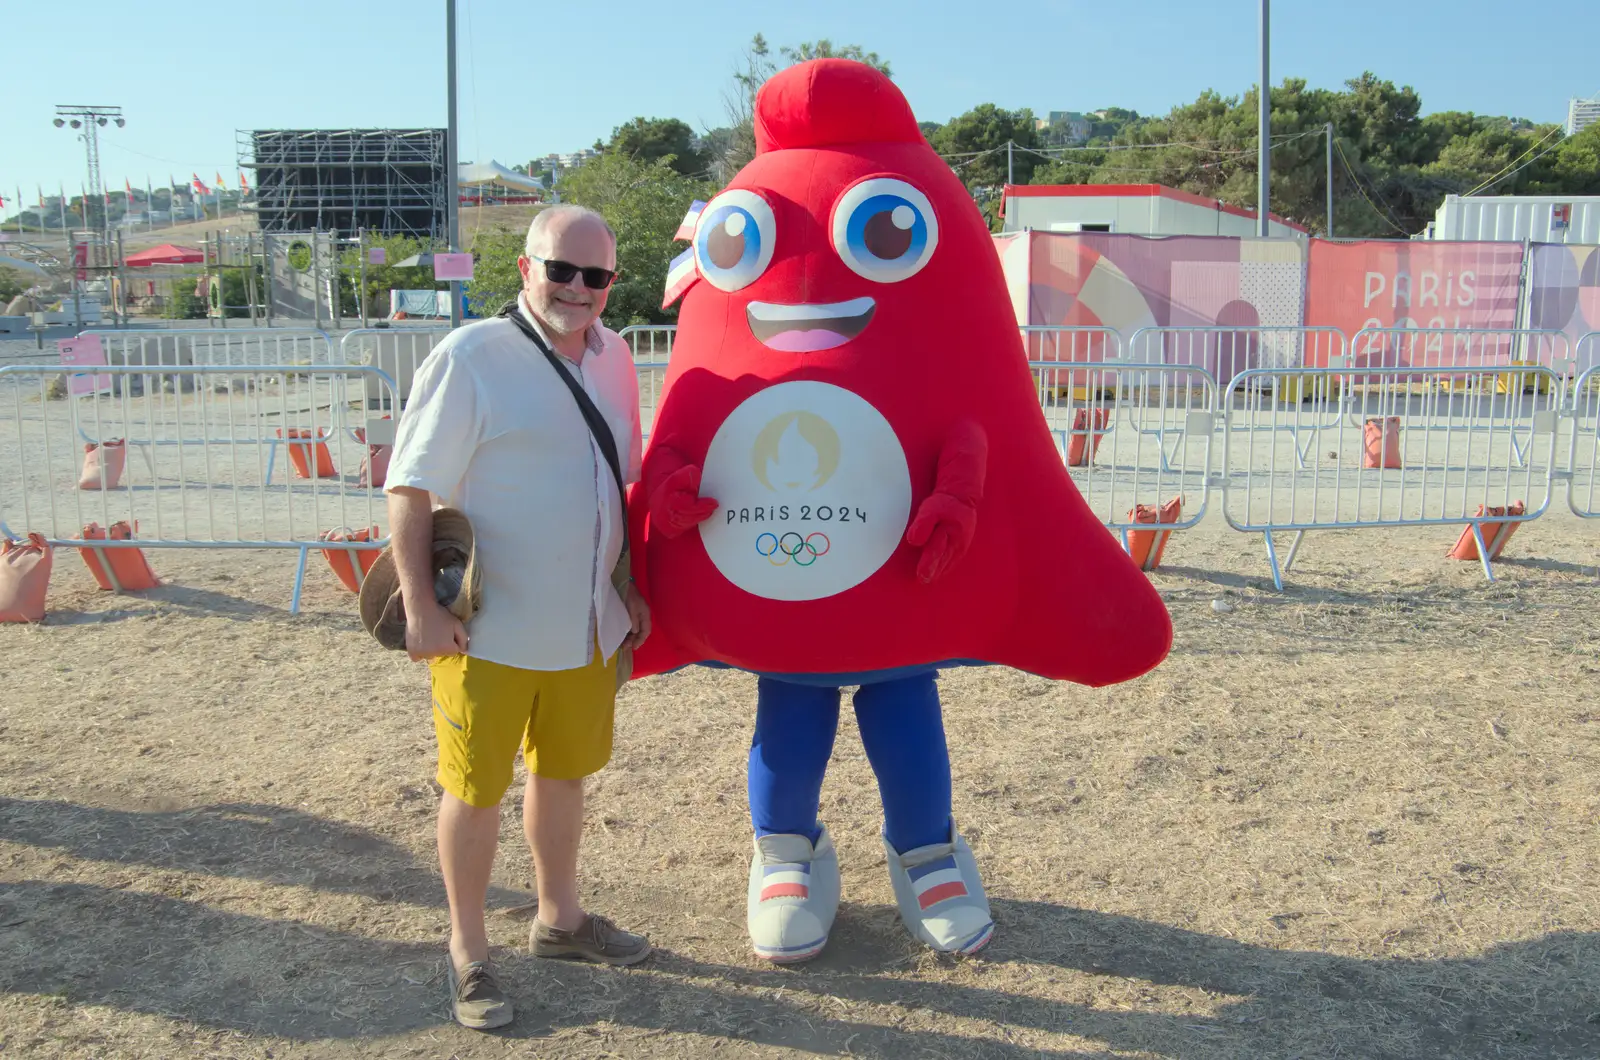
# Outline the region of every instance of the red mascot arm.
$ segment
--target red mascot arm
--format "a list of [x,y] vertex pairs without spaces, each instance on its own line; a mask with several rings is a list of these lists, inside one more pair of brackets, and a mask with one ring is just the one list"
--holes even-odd
[[653,448],[650,462],[643,476],[652,529],[670,539],[675,538],[707,519],[717,510],[718,503],[715,499],[699,497],[702,470],[667,445],[658,445]]
[[907,543],[922,550],[917,572],[922,583],[931,583],[940,576],[966,552],[975,532],[978,506],[983,494],[988,452],[986,433],[973,421],[963,421],[954,427],[945,439],[940,454],[935,490],[923,501],[906,533]]

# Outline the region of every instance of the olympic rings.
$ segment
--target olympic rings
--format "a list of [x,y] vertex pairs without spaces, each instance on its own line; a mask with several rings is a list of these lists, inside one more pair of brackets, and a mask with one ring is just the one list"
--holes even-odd
[[[758,554],[766,558],[773,566],[786,566],[792,559],[798,566],[807,567],[831,550],[831,542],[826,535],[820,532],[815,532],[805,537],[791,530],[780,537],[770,532],[761,533],[756,540],[755,546]],[[765,544],[770,539],[770,545]]]

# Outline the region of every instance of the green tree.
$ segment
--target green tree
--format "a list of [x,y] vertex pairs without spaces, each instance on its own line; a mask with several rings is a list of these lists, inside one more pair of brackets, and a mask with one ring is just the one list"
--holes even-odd
[[1021,184],[1029,183],[1036,167],[1045,159],[1031,150],[1037,145],[1034,117],[1030,109],[1008,110],[987,102],[947,122],[930,135],[929,140],[934,149],[947,159],[973,195],[988,221],[993,225],[997,218],[1000,188],[1009,181]]
[[392,290],[439,290],[448,288],[448,282],[435,281],[431,268],[424,266],[399,267],[398,263],[433,248],[424,241],[402,235],[384,235],[368,234],[366,242],[367,249],[382,248],[386,261],[382,264],[368,263],[365,268],[365,291],[358,295],[357,288],[361,286],[361,249],[357,247],[348,248],[341,253],[340,298],[341,314],[358,317],[362,311],[360,298],[364,297],[369,315],[387,316],[389,304],[388,293]]
[[1590,126],[1575,136],[1563,141],[1554,153],[1546,176],[1541,176],[1538,186],[1532,190],[1547,193],[1570,195],[1600,195],[1600,122]]
[[[676,319],[676,308],[660,309],[668,265],[681,246],[674,244],[674,234],[694,199],[708,199],[716,190],[712,184],[688,178],[674,170],[665,158],[644,162],[625,154],[608,152],[565,174],[558,187],[562,200],[594,209],[604,216],[617,234],[617,263],[620,275],[610,293],[605,317],[608,325],[618,329],[633,324],[668,323]],[[515,297],[522,281],[516,263],[523,250],[523,234],[499,233],[480,239],[473,249],[476,256],[475,274],[468,291],[471,301],[491,311]]]
[[0,306],[8,302],[28,289],[33,285],[21,271],[4,265],[0,265]]
[[828,38],[812,42],[803,42],[797,46],[780,48],[780,53],[792,65],[800,62],[823,58],[842,58],[861,62],[874,67],[887,76],[893,77],[889,62],[881,59],[876,52],[868,52],[858,45],[835,46]]
[[706,170],[707,160],[695,144],[695,138],[692,128],[680,120],[636,117],[625,125],[615,129],[606,150],[612,153],[620,153],[644,162],[666,159],[674,170],[684,176],[701,177]]
[[[762,34],[757,33],[741,55],[723,99],[728,122],[726,135],[720,138],[720,150],[713,152],[710,160],[712,178],[719,186],[725,184],[755,156],[753,121],[755,99],[762,85],[782,67],[815,58],[838,57],[853,59],[873,66],[888,76],[892,76],[889,63],[874,52],[867,52],[859,45],[836,45],[827,39],[779,48],[779,54],[786,62],[779,64]],[[706,135],[708,141],[723,130],[714,130]]]

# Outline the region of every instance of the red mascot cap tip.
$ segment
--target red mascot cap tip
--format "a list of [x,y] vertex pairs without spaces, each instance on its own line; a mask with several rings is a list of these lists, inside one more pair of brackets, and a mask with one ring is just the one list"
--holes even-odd
[[877,142],[921,142],[925,141],[906,98],[886,75],[869,65],[851,60],[832,58],[807,61],[782,70],[766,82],[757,94],[754,122],[757,155],[776,150]]

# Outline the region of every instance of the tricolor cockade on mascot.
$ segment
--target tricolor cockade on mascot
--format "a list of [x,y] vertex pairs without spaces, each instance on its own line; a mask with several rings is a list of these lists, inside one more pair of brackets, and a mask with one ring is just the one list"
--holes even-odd
[[747,783],[755,839],[748,894],[748,926],[756,954],[774,961],[809,959],[825,947],[841,895],[837,858],[818,806],[844,687],[851,686],[859,730],[883,797],[885,857],[905,927],[936,951],[972,953],[988,942],[995,928],[976,864],[951,815],[951,771],[936,681],[939,668],[990,663],[1094,687],[1132,679],[1155,667],[1171,648],[1171,623],[1160,598],[1080,498],[1046,427],[988,229],[964,186],[926,143],[907,101],[887,77],[862,63],[829,59],[795,64],[763,85],[755,109],[756,158],[697,215],[678,330],[633,505],[636,577],[653,606],[654,632],[635,658],[636,677],[706,663],[760,675]]

